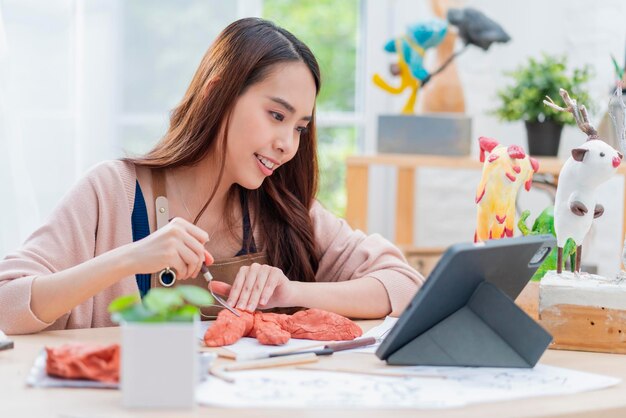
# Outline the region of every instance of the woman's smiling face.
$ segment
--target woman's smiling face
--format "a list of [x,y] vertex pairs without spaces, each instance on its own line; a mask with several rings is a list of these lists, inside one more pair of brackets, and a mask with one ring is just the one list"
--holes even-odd
[[236,183],[247,189],[255,189],[261,186],[264,179],[294,157],[299,147],[301,133],[306,129],[312,116],[316,95],[316,87],[314,79],[308,67],[301,61],[277,64],[263,80],[250,86],[237,100],[229,123],[224,179],[231,183]]

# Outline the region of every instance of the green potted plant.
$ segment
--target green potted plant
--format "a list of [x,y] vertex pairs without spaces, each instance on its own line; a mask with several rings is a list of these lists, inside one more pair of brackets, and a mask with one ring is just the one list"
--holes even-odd
[[516,121],[521,120],[525,122],[528,138],[528,150],[531,155],[557,156],[563,125],[575,125],[575,120],[567,112],[559,112],[543,104],[543,100],[547,97],[558,98],[560,88],[566,89],[577,102],[586,106],[588,110],[594,108],[585,85],[592,76],[592,68],[588,65],[568,71],[566,56],[558,56],[550,55],[543,53],[540,59],[530,58],[516,69],[504,74],[512,79],[512,83],[497,91],[500,106],[493,112],[503,121]]
[[213,299],[207,290],[194,286],[178,286],[170,288],[159,288],[151,289],[142,300],[136,295],[121,296],[108,305],[114,321],[121,324],[122,337],[121,352],[121,388],[124,407],[158,407],[191,408],[194,404],[195,389],[198,379],[197,331],[199,312],[198,306],[209,306],[213,304]]

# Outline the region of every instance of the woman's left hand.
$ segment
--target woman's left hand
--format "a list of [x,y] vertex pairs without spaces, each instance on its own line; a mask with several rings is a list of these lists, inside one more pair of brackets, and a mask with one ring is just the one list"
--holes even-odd
[[[228,301],[229,305],[241,310],[252,311],[277,307],[290,306],[289,303],[293,289],[293,283],[285,275],[281,269],[267,265],[263,265],[256,263],[251,264],[253,265],[241,267],[233,283],[228,296]],[[220,293],[223,293],[226,289],[222,288]]]

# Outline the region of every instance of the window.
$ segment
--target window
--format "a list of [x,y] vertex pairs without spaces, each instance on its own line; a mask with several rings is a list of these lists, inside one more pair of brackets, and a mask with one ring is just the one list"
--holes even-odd
[[291,0],[263,0],[263,17],[287,29],[309,46],[318,60],[322,75],[322,88],[317,101],[318,143],[321,177],[318,198],[328,209],[341,216],[345,213],[346,202],[345,193],[345,157],[359,150],[358,138],[362,137],[363,127],[359,97],[361,87],[357,69],[357,65],[360,53],[360,20],[361,0],[345,0],[341,1],[321,0],[306,2]]
[[183,96],[204,53],[225,25],[236,19],[238,3],[234,2],[195,0],[182,3],[166,0],[137,0],[122,3],[121,18],[120,60],[119,67],[122,88],[119,93],[120,113],[117,118],[120,137],[120,147],[129,154],[141,154],[148,151],[165,133],[169,123],[168,112],[175,107]]

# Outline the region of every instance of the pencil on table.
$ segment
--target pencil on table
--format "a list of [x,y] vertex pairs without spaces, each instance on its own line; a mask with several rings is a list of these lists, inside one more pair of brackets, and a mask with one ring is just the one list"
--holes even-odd
[[378,340],[374,337],[365,337],[363,338],[358,338],[353,340],[334,343],[332,343],[325,345],[325,348],[331,348],[334,352],[346,350],[363,347],[375,344]]
[[224,372],[278,367],[296,365],[318,362],[318,357],[312,353],[307,353],[305,354],[298,354],[287,356],[271,358],[244,362],[239,362],[211,368],[210,370],[210,374],[229,383],[234,383],[235,379]]
[[277,367],[292,365],[311,363],[318,361],[318,357],[313,353],[305,353],[303,354],[297,354],[250,361],[233,363],[223,366],[223,370],[228,371],[248,370],[253,369]]
[[228,383],[235,383],[235,379],[231,377],[226,375],[223,371],[221,367],[213,367],[209,369],[209,374],[224,381]]

